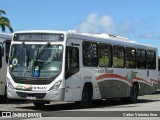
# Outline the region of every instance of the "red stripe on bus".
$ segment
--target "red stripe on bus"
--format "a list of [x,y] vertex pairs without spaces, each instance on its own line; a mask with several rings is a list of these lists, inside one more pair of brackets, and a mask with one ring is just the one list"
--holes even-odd
[[104,74],[99,76],[98,77],[97,75],[96,80],[100,80],[106,78],[118,78],[126,81],[130,83],[130,84],[134,83],[132,82],[137,80],[142,81],[151,85],[152,85],[154,81],[156,84],[158,80],[150,79],[150,82],[147,81],[143,79],[138,77],[134,77],[133,79],[135,79],[133,81],[128,79],[129,78],[116,74]]
[[99,80],[105,78],[117,78],[122,79],[130,83],[131,85],[132,83],[132,81],[128,79],[126,78],[128,77],[124,77],[120,75],[116,74],[104,74],[99,76],[98,77],[97,75],[96,80]]

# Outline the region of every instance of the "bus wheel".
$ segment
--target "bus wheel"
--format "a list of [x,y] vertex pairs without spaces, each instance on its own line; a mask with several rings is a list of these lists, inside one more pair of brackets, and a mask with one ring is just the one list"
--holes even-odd
[[136,103],[137,101],[138,93],[138,89],[137,85],[133,85],[131,91],[130,97],[130,101],[133,103]]
[[82,101],[80,103],[80,107],[83,108],[91,107],[92,103],[92,99],[93,89],[91,85],[85,85],[83,89],[82,96]]
[[36,108],[43,108],[45,106],[45,102],[33,102],[33,104],[34,104]]

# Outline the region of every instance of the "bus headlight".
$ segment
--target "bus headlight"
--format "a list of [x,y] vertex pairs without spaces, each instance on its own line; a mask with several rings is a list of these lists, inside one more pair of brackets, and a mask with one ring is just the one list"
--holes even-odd
[[48,90],[50,91],[54,91],[58,89],[62,81],[62,80],[58,81]]
[[10,81],[10,80],[7,76],[6,80],[8,89],[9,88],[14,89],[14,87]]
[[14,87],[11,82],[8,82],[7,85],[7,87],[12,89],[13,91]]

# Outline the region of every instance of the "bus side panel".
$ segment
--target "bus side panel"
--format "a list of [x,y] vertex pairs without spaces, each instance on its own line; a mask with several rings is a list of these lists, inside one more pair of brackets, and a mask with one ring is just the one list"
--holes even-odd
[[101,95],[103,95],[99,92],[101,91],[99,85],[99,79],[97,79],[97,74],[96,73],[97,67],[82,67],[81,72],[81,85],[82,91],[84,86],[86,83],[91,83],[93,88],[93,94],[92,98],[93,100],[97,99],[101,99]]
[[157,79],[158,81],[157,74],[157,70],[150,70],[144,69],[146,70],[139,69],[137,72],[135,79],[135,81],[138,81],[139,85],[139,95],[144,95],[152,93],[157,91]]
[[[4,77],[5,72],[5,68],[3,67],[5,67],[3,61],[4,61],[4,57],[2,57],[2,61],[1,61],[2,63],[2,67],[0,69],[0,95],[4,95],[4,79],[5,75]],[[0,45],[2,49],[2,44],[0,44]]]
[[149,93],[152,93],[157,91],[158,85],[158,75],[157,77],[158,71],[156,70],[149,70],[149,74],[148,72],[149,78],[148,76],[149,80],[148,80],[151,84],[151,91],[149,88]]
[[75,74],[66,80],[66,84],[65,95],[65,101],[80,101],[81,99],[81,95],[80,80],[80,72],[79,72]]
[[[142,77],[141,75],[142,79],[137,78],[139,77],[136,78],[139,79],[140,89],[139,94],[140,95],[144,95],[152,93],[157,91],[157,84],[158,80],[157,75],[157,71],[155,70],[148,70],[144,71],[146,72],[146,79],[143,79],[143,75]],[[144,72],[143,74],[145,74]]]
[[158,87],[157,85],[159,91],[160,89],[160,71],[158,71]]
[[105,80],[102,80],[98,82],[98,86],[101,96],[102,99],[105,98],[103,99],[108,98],[112,98],[113,92],[112,93],[113,90],[111,84],[112,86],[112,80],[110,79],[111,80],[107,79],[103,79]]
[[6,56],[6,51],[5,53],[6,49],[5,45],[6,47],[5,42],[2,47],[3,49],[3,53],[4,51],[2,58],[2,67],[0,69],[0,95],[4,95],[5,93],[6,80],[7,70]]
[[102,67],[98,67],[100,68],[97,68],[95,74],[96,72],[96,79],[100,93],[102,99],[109,98],[113,98],[115,96],[113,84],[113,72],[114,72],[113,68]]
[[132,72],[133,74],[134,72],[134,71],[129,69],[121,68],[114,68],[113,81],[112,80],[113,93],[113,97],[129,97],[130,95],[131,84],[133,80]]
[[127,69],[123,68],[105,68],[105,70],[101,69],[100,71],[106,71],[102,74],[99,74],[98,78],[97,76],[98,84],[102,98],[113,98],[124,97],[128,97],[130,96],[130,92],[132,85],[133,79],[136,72],[136,70]]

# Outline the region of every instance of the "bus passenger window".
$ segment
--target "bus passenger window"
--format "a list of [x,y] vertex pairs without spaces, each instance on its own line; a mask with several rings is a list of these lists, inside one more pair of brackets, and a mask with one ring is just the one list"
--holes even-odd
[[2,58],[5,54],[5,60],[7,64],[8,62],[9,54],[11,41],[9,40],[5,40],[7,41],[4,41],[2,45],[1,52]]
[[125,49],[125,62],[126,68],[136,68],[136,49],[127,47]]
[[124,66],[124,47],[118,46],[113,46],[113,67],[119,68],[123,68]]
[[100,43],[99,46],[99,51],[98,49],[99,53],[99,66],[102,67],[111,67],[112,65],[112,60],[111,62],[112,58],[111,60],[112,56],[112,49],[111,51],[112,47],[111,45],[103,44]]
[[83,65],[86,66],[94,67],[98,66],[98,47],[97,43],[89,42],[85,42],[87,41],[83,42]]
[[147,52],[147,68],[150,69],[156,69],[156,55],[155,51],[150,51],[149,49]]
[[6,43],[6,52],[5,50],[6,56],[6,63],[8,63],[9,54],[11,41],[7,40]]
[[137,57],[136,55],[137,63],[137,68],[142,69],[146,69],[146,50],[138,49],[137,50],[137,55],[136,53]]

